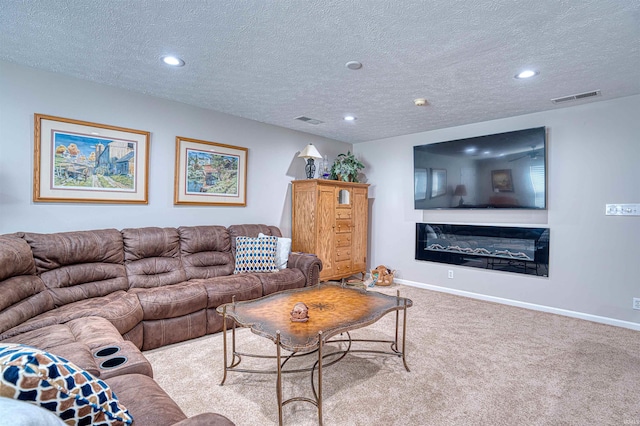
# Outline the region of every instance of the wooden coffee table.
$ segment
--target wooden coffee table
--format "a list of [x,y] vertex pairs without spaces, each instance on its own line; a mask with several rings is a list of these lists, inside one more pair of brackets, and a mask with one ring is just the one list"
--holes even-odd
[[[255,300],[228,303],[220,306],[216,309],[223,317],[224,375],[220,385],[224,384],[228,371],[277,374],[276,389],[278,404],[279,425],[283,424],[283,406],[294,401],[309,402],[317,407],[319,424],[322,425],[322,368],[336,363],[350,352],[363,352],[396,356],[402,359],[406,371],[410,371],[406,363],[405,344],[407,308],[412,306],[412,301],[399,295],[391,296],[380,293],[333,284],[320,284],[315,286],[275,293]],[[251,328],[252,332],[273,341],[276,347],[276,355],[242,353],[236,350],[236,325]],[[396,311],[394,340],[351,339],[349,331],[372,324],[387,314]],[[293,397],[283,401],[282,388],[282,374],[310,371],[314,399],[299,397]],[[276,370],[252,370],[239,368],[242,357],[275,358],[277,362]],[[318,353],[315,362],[307,368],[285,369],[288,359]],[[304,302],[309,307],[309,320],[305,322],[292,322],[290,314],[293,307],[297,302]],[[353,342],[389,344],[389,350],[359,349],[350,349]],[[231,358],[229,363],[227,344],[227,317],[233,318]],[[346,348],[324,354],[324,346],[329,343],[346,343]],[[317,369],[317,386],[314,381],[314,374]],[[283,356],[282,349],[290,353]],[[399,337],[401,323],[402,333]]]

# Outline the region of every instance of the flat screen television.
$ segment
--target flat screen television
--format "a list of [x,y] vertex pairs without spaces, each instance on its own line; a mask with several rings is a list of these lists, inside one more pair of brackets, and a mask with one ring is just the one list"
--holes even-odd
[[414,146],[414,204],[416,209],[547,209],[546,186],[546,127],[538,127],[502,133]]

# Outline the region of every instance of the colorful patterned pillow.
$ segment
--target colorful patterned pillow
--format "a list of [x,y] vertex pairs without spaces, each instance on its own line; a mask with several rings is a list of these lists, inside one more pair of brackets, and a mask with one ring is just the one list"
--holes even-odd
[[34,403],[55,413],[68,425],[118,425],[131,424],[133,420],[127,409],[119,403],[116,396],[105,382],[96,378],[63,358],[29,346],[16,344],[0,344],[0,396]]
[[258,238],[242,237],[236,237],[236,246],[235,267],[234,274],[256,272],[277,272],[278,268],[275,264],[275,258],[277,242],[277,237],[273,236]]

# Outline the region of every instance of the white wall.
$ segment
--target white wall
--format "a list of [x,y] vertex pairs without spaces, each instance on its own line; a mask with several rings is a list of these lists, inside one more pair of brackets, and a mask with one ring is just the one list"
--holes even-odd
[[[312,143],[331,160],[339,153],[351,149],[351,145],[336,141],[182,104],[0,61],[0,234],[18,231],[47,232],[104,228],[214,224],[227,226],[242,223],[261,223],[280,226],[285,235],[290,235],[290,180],[305,178],[304,160],[295,157],[308,143]],[[38,113],[147,131],[151,131],[150,154],[149,205],[108,205],[73,203],[34,203],[32,199],[33,165],[34,113]],[[173,206],[175,139],[176,135],[248,148],[247,207]]]
[[[400,280],[567,310],[640,324],[640,311],[631,310],[631,297],[640,297],[640,217],[615,217],[603,215],[605,203],[640,203],[640,95],[535,114],[356,144],[355,150],[368,166],[365,171],[370,187],[371,213],[369,267],[385,264],[397,269]],[[290,234],[290,180],[304,178],[304,161],[294,157],[309,141],[331,159],[351,145],[248,120],[0,61],[0,234],[18,231],[49,232],[86,229],[211,224],[263,223],[279,225],[286,235]],[[413,209],[412,149],[415,145],[537,126],[549,127],[549,210],[544,212],[422,211]],[[36,203],[32,202],[33,113],[39,113],[142,130],[151,131],[149,205],[105,205],[70,203]],[[551,228],[550,278],[539,278],[414,260],[415,223],[425,221],[455,223],[545,225]],[[249,148],[247,207],[186,207],[173,205],[174,152],[176,135]],[[446,279],[448,269],[454,269],[454,280]]]
[[[615,100],[596,102],[539,113],[355,144],[354,150],[367,165],[366,174],[371,186],[371,219],[369,264],[375,267],[381,263],[398,270],[399,279],[409,282],[443,287],[454,291],[474,293],[485,296],[575,312],[608,319],[640,325],[640,311],[632,309],[632,297],[640,297],[640,217],[605,216],[605,203],[640,203],[640,95]],[[540,212],[498,211],[422,211],[413,209],[413,190],[412,149],[416,145],[538,126],[548,126],[548,210]],[[543,225],[550,227],[550,277],[543,278],[414,260],[415,222],[461,223],[499,225]],[[447,279],[447,270],[454,270],[454,279]]]

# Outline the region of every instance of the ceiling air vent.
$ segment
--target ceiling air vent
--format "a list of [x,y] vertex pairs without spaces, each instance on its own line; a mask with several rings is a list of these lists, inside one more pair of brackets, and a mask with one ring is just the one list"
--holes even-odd
[[304,116],[298,116],[300,117],[296,117],[295,120],[299,120],[305,122],[309,124],[316,125],[323,123],[323,121],[322,121]]
[[600,89],[595,91],[586,92],[582,93],[568,96],[551,99],[551,100],[554,104],[565,103],[563,102],[573,101],[596,96],[600,96],[601,94]]

